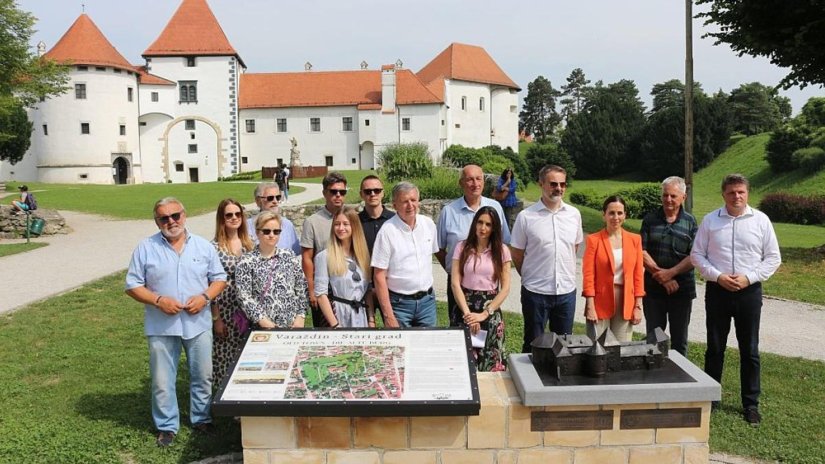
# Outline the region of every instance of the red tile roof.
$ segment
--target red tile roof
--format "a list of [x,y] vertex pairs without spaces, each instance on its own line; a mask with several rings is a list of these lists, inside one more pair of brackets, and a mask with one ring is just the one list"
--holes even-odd
[[235,56],[244,65],[238,54],[232,46],[209,6],[205,0],[183,0],[181,4],[158,37],[143,53],[143,57],[162,56]]
[[171,85],[173,86],[177,84],[174,82],[149,73],[144,65],[135,65],[134,67],[135,71],[139,73],[139,80],[140,84],[149,85]]
[[436,80],[450,79],[482,83],[500,85],[521,91],[519,86],[511,80],[482,47],[457,43],[453,43],[417,73],[418,77],[429,87]]
[[[362,109],[380,109],[382,100],[381,91],[381,72],[376,70],[361,70],[357,71],[274,73],[241,73],[240,86],[239,107],[243,109],[257,108],[324,106],[358,106]],[[431,93],[411,71],[404,69],[396,71],[396,101],[398,105],[442,103],[443,99]]]
[[106,38],[88,15],[82,13],[55,45],[43,56],[58,62],[76,64],[102,66],[109,66],[134,72],[134,67],[122,56]]

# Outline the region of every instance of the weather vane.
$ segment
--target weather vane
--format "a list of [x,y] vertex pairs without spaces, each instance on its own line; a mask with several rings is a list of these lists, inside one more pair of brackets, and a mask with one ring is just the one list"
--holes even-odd
[[83,2],[81,5],[82,9],[82,13],[85,13],[85,5]]

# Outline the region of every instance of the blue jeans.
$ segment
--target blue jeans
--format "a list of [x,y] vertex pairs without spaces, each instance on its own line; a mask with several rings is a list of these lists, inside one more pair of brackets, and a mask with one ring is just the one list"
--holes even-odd
[[418,326],[429,327],[434,327],[437,323],[435,298],[433,294],[427,295],[419,299],[411,298],[394,292],[390,292],[390,301],[394,315],[401,327],[414,327]]
[[575,309],[576,289],[568,294],[556,295],[547,295],[531,292],[522,286],[521,291],[521,302],[524,319],[524,334],[522,352],[527,353],[531,352],[531,344],[534,339],[544,333],[545,327],[548,323],[551,331],[560,335],[572,333]]
[[191,339],[185,340],[178,336],[148,336],[150,371],[152,386],[152,415],[157,430],[177,433],[180,425],[178,402],[176,394],[177,369],[182,347],[185,350],[190,379],[190,418],[192,425],[211,422],[210,409],[212,386],[212,346],[213,338],[211,330],[207,330]]

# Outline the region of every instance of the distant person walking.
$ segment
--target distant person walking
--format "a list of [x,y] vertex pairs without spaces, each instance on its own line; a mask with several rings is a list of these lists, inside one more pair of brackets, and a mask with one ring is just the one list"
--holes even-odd
[[156,202],[153,209],[155,223],[159,232],[142,241],[133,253],[126,277],[126,294],[144,305],[145,334],[148,338],[151,387],[152,414],[157,433],[156,444],[163,448],[173,444],[179,428],[179,412],[176,390],[177,373],[181,350],[185,350],[189,374],[190,400],[189,414],[193,430],[208,434],[214,431],[210,410],[212,391],[212,324],[210,305],[225,287],[227,277],[214,246],[205,239],[185,230],[186,214],[183,204],[175,198],[167,197]]
[[705,357],[705,372],[721,384],[727,339],[732,318],[735,324],[740,357],[741,398],[744,420],[754,426],[760,425],[759,398],[761,391],[761,367],[759,349],[759,336],[762,299],[762,282],[772,276],[781,264],[781,255],[774,229],[768,216],[748,205],[749,181],[741,174],[729,174],[722,180],[721,189],[725,205],[705,216],[698,229],[691,254],[691,261],[707,282],[705,298],[706,320],[708,342]]
[[688,344],[688,330],[692,308],[692,301],[696,298],[695,281],[690,254],[698,227],[695,218],[684,210],[683,203],[686,197],[686,184],[682,178],[673,176],[665,179],[661,184],[662,196],[662,206],[648,213],[642,221],[641,233],[645,271],[645,295],[643,303],[647,334],[652,333],[657,327],[665,330],[670,324],[671,347],[686,357]]
[[607,198],[603,204],[604,229],[587,237],[584,256],[582,260],[583,290],[582,294],[586,298],[585,313],[587,324],[594,327],[598,338],[608,327],[619,342],[631,341],[632,325],[640,324],[642,317],[642,298],[645,294],[643,272],[644,274],[641,240],[639,235],[624,230],[622,226],[626,217],[626,205],[622,197],[615,195]]
[[567,172],[561,166],[549,165],[541,169],[538,180],[542,193],[540,200],[519,213],[513,227],[511,246],[513,262],[522,279],[521,301],[524,318],[524,336],[522,352],[530,352],[532,341],[543,333],[548,322],[550,330],[558,334],[571,334],[575,310],[576,293],[576,252],[583,239],[581,214],[576,208],[564,202],[563,197],[567,187]]
[[228,198],[220,201],[216,214],[215,236],[212,243],[215,247],[221,263],[227,274],[227,286],[214,301],[211,307],[213,324],[213,386],[218,387],[224,378],[228,369],[242,346],[243,337],[250,326],[242,309],[235,284],[235,274],[237,264],[243,254],[252,250],[254,244],[247,230],[243,206],[236,200]]

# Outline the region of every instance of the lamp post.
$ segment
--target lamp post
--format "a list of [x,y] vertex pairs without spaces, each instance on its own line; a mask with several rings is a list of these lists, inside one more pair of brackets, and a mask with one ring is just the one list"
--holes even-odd
[[684,205],[686,212],[692,212],[693,202],[693,141],[694,137],[693,110],[693,64],[692,41],[692,0],[686,0],[685,7],[686,40],[685,79],[684,103],[685,113],[684,150],[684,163],[686,190],[686,200]]

